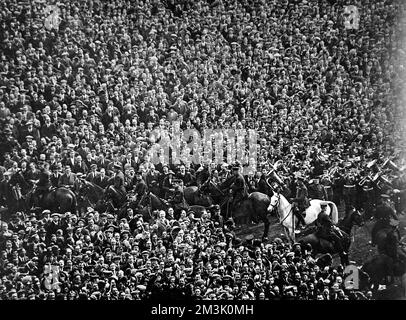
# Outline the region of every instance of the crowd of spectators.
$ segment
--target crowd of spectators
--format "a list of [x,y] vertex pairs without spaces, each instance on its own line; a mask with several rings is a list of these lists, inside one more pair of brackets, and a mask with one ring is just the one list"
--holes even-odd
[[[46,1],[28,2],[7,0],[0,3],[1,74],[0,81],[0,162],[0,181],[7,179],[5,172],[34,171],[37,161],[43,161],[57,172],[71,155],[80,166],[72,166],[73,172],[87,174],[92,166],[110,176],[110,164],[124,161],[129,156],[134,163],[124,167],[125,174],[130,176],[140,169],[145,173],[151,170],[149,150],[154,143],[149,137],[154,127],[169,128],[173,121],[179,121],[182,128],[194,128],[201,131],[206,128],[255,129],[260,135],[257,164],[258,171],[269,169],[276,160],[282,160],[289,173],[301,170],[309,176],[316,176],[311,165],[311,153],[318,153],[325,169],[342,165],[359,171],[372,160],[390,158],[400,166],[404,165],[405,101],[404,69],[405,57],[404,3],[400,1],[275,1],[191,1],[171,0],[122,1],[59,1],[59,27],[48,30],[44,25]],[[277,239],[267,245],[253,240],[236,242],[228,226],[216,223],[209,212],[198,219],[190,219],[185,213],[175,219],[171,212],[160,212],[158,219],[149,224],[129,210],[123,219],[90,209],[83,216],[44,211],[40,216],[30,212],[18,213],[8,222],[2,221],[0,233],[0,299],[104,299],[119,300],[148,298],[170,293],[173,297],[204,299],[370,299],[372,294],[345,290],[343,267],[319,266],[311,253],[311,248],[302,248]],[[360,20],[359,29],[345,29],[345,4],[354,4],[359,8]]]

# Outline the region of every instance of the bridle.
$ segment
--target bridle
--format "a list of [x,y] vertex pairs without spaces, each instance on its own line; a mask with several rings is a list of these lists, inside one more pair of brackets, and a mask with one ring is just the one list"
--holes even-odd
[[281,225],[284,221],[292,214],[293,210],[293,206],[291,206],[291,208],[287,215],[282,219],[279,213],[279,209],[278,209],[280,202],[280,193],[278,193],[277,199],[275,204],[273,205],[271,202],[270,206],[272,207],[272,211],[275,211],[275,208]]

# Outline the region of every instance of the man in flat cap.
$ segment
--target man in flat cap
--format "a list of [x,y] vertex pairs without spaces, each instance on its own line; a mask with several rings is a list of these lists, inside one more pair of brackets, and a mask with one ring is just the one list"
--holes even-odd
[[124,173],[123,173],[121,164],[119,162],[115,162],[113,166],[114,172],[113,180],[113,184],[115,188],[116,189],[124,195],[126,194],[125,185],[125,178]]

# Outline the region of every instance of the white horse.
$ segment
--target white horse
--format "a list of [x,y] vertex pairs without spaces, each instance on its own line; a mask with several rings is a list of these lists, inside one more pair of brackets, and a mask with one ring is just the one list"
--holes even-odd
[[[278,193],[273,193],[275,194],[271,197],[271,201],[269,205],[267,210],[271,212],[276,209],[281,223],[285,227],[284,230],[292,241],[294,238],[294,229],[296,229],[297,219],[293,213],[293,207],[283,195]],[[322,200],[314,199],[310,201],[310,206],[306,210],[306,214],[305,221],[306,225],[313,223],[317,218],[321,210],[320,204],[324,203],[328,205],[326,211],[326,212],[331,218],[334,224],[337,224],[338,220],[338,210],[336,205],[331,201],[324,201]]]

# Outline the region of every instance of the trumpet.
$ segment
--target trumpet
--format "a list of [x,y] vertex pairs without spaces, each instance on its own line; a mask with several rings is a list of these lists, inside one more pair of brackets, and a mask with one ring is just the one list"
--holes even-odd
[[394,171],[401,171],[401,170],[389,157],[383,164],[380,169],[382,170],[388,168]]
[[372,182],[377,183],[375,184],[383,183],[389,186],[392,186],[392,184],[385,176],[384,177],[382,172],[378,172],[372,179]]

